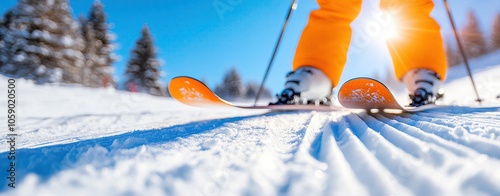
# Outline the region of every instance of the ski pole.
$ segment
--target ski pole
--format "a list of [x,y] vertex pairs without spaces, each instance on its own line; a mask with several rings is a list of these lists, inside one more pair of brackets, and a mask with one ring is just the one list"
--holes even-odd
[[477,98],[476,101],[480,103],[483,101],[480,97],[475,84],[474,80],[469,64],[468,60],[463,48],[461,41],[457,32],[456,28],[447,0],[444,0],[445,7],[451,24],[454,34],[458,47],[464,62],[468,74],[470,79]]
[[262,81],[258,91],[254,102],[254,106],[256,106],[257,103],[261,93],[262,93],[263,88],[266,81],[272,65],[274,61],[276,55],[283,36],[285,32],[288,22],[293,11],[297,8],[298,2],[298,0],[293,0],[291,5],[288,11],[287,15],[276,44],[272,55],[270,61],[268,65]]

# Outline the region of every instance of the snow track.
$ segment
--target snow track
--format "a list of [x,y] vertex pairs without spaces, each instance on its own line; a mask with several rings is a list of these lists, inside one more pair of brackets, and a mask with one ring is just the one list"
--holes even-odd
[[[447,110],[425,113],[393,115],[381,113],[371,114],[363,112],[300,112],[272,113],[194,122],[146,130],[121,133],[99,138],[65,141],[57,145],[46,145],[42,143],[19,151],[19,179],[24,179],[17,190],[7,194],[37,195],[71,193],[82,195],[98,192],[104,194],[224,195],[233,194],[262,195],[473,195],[481,194],[500,195],[500,147],[498,140],[500,128],[496,123],[500,118],[500,109],[488,108],[477,112],[462,110],[451,113]],[[39,119],[30,123],[52,124],[54,119]],[[58,119],[67,122],[76,119]],[[1,179],[0,183],[6,184],[5,179]]]

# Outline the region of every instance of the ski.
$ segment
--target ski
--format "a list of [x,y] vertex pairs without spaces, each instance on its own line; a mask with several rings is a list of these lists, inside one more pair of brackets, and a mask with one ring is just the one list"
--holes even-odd
[[358,78],[355,78],[348,81],[341,86],[338,93],[338,99],[341,105],[347,108],[357,109],[374,110],[380,110],[384,111],[397,110],[405,112],[420,112],[438,108],[446,107],[448,106],[442,105],[430,104],[417,107],[410,107],[404,106],[398,103],[394,97],[393,93],[382,83],[374,79],[362,77]]
[[287,110],[295,111],[299,110],[312,111],[337,111],[342,110],[345,108],[337,106],[319,105],[272,105],[250,106],[246,106],[234,104],[219,97],[212,91],[202,82],[198,80],[191,77],[183,76],[179,76],[171,80],[169,86],[169,91],[172,97],[176,100],[184,104],[192,106],[201,107],[229,107],[245,109],[265,109],[278,110],[289,111]]
[[393,94],[384,84],[374,79],[364,77],[351,79],[342,85],[338,91],[338,100],[341,106],[331,105],[269,105],[249,106],[232,103],[219,97],[202,82],[191,77],[185,76],[180,76],[171,80],[169,87],[169,92],[174,99],[184,104],[197,107],[222,107],[246,109],[265,109],[277,111],[344,111],[352,109],[362,109],[371,112],[377,111],[381,112],[400,113],[398,112],[413,113],[427,111],[437,109],[455,108],[456,109],[486,109],[494,107],[492,106],[455,106],[430,104],[417,107],[410,107],[404,106],[398,103]]

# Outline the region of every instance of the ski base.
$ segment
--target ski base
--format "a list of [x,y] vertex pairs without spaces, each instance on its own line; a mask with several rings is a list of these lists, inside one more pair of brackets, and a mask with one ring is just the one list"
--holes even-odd
[[395,111],[410,112],[420,112],[449,106],[441,105],[430,104],[417,107],[411,107],[403,106],[397,102],[392,92],[382,83],[374,79],[361,77],[362,78],[355,78],[350,80],[345,83],[340,87],[338,95],[338,99],[341,105],[347,108],[360,109],[364,109],[370,111],[374,111],[391,112]]

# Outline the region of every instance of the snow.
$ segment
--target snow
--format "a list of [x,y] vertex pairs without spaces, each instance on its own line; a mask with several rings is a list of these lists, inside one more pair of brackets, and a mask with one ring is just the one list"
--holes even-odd
[[[478,67],[473,68],[480,93],[487,102],[484,107],[470,108],[475,99],[469,80],[460,67],[451,69],[445,87],[447,94],[445,102],[456,106],[414,114],[367,113],[359,110],[332,112],[271,112],[264,110],[245,110],[225,108],[198,108],[183,105],[171,99],[108,89],[92,89],[74,85],[36,85],[29,81],[18,79],[16,83],[18,136],[16,140],[16,189],[8,188],[6,175],[8,146],[6,129],[0,130],[0,153],[1,165],[0,190],[2,195],[292,195],[500,195],[500,124],[500,102],[497,98],[500,73],[500,52],[470,62]],[[0,77],[0,92],[7,92],[7,78]],[[7,103],[2,100],[0,107],[6,112]],[[0,126],[7,127],[4,117]]]

